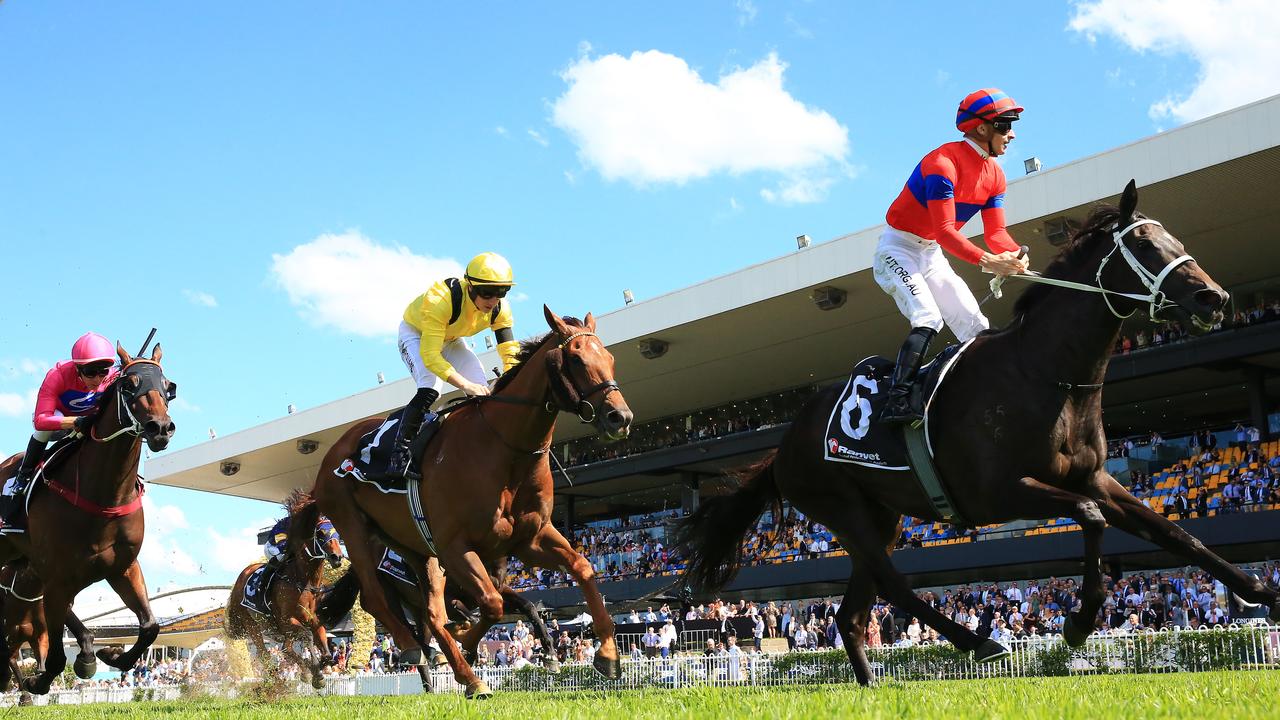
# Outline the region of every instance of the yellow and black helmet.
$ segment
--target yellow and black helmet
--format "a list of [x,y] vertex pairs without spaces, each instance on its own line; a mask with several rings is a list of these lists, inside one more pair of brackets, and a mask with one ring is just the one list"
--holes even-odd
[[464,278],[473,286],[494,285],[510,287],[514,285],[513,273],[510,263],[502,256],[492,252],[485,252],[474,257],[467,265]]

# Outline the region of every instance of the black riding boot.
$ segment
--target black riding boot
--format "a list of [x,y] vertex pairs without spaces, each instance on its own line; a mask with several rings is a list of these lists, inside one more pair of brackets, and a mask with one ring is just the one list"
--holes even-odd
[[387,475],[396,477],[407,476],[411,469],[411,447],[414,439],[420,431],[425,421],[435,422],[437,416],[429,411],[430,405],[439,397],[439,393],[431,388],[420,388],[406,407],[402,415],[391,458],[387,470]]
[[46,442],[33,437],[29,439],[28,446],[14,480],[13,494],[0,497],[0,518],[4,525],[11,525],[19,507],[23,504],[22,498],[39,464],[44,458],[46,447]]
[[880,415],[880,421],[887,423],[915,423],[923,418],[923,409],[912,405],[911,388],[936,331],[927,327],[915,327],[908,335],[898,354],[888,399]]

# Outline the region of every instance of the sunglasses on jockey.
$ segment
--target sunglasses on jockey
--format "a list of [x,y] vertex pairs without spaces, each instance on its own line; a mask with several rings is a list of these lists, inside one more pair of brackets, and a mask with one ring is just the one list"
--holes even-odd
[[478,297],[486,299],[500,299],[505,297],[510,290],[510,286],[494,285],[489,286],[481,285],[473,286],[475,292]]
[[110,371],[112,367],[111,363],[104,364],[89,364],[77,366],[77,371],[82,377],[91,378],[98,378],[105,377]]

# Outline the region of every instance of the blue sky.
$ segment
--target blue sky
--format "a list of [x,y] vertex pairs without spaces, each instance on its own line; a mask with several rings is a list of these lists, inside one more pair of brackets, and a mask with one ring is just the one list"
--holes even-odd
[[[429,282],[479,251],[496,250],[513,261],[520,284],[515,306],[518,335],[541,332],[540,303],[567,315],[616,309],[624,287],[646,298],[788,252],[800,232],[821,241],[876,224],[921,155],[956,136],[951,124],[959,98],[977,87],[1000,86],[1028,108],[1006,163],[1013,178],[1029,154],[1051,167],[1280,91],[1280,13],[1253,0],[1005,3],[975,16],[975,6],[955,3],[719,2],[425,4],[413,2],[100,3],[12,0],[0,4],[0,243],[6,280],[0,284],[0,436],[15,453],[30,431],[31,396],[48,366],[66,356],[75,337],[91,328],[135,347],[152,325],[159,327],[167,373],[182,385],[175,450],[279,417],[290,403],[306,408],[368,388],[380,370],[393,380],[406,374],[391,342],[400,309]],[[276,512],[266,504],[153,487],[144,570],[152,587],[228,581],[250,549],[247,534]]]

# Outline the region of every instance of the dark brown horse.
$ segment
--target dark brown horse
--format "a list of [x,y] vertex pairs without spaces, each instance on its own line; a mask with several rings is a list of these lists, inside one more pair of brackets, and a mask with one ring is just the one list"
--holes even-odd
[[[104,578],[139,621],[139,639],[128,652],[118,647],[99,649],[97,657],[116,669],[129,670],[157,637],[159,629],[149,605],[144,578],[137,561],[145,527],[138,467],[142,441],[155,453],[166,448],[176,428],[168,413],[168,402],[175,397],[176,386],[165,377],[160,365],[162,351],[158,344],[149,359],[134,359],[119,344],[116,349],[123,366],[119,376],[105,391],[99,413],[88,437],[45,463],[44,482],[34,485],[28,507],[28,531],[23,535],[10,535],[0,542],[0,563],[27,556],[36,574],[45,581],[44,610],[47,627],[64,627],[73,598],[87,586]],[[62,642],[51,643],[44,673],[23,680],[24,690],[44,695],[67,663]],[[17,468],[12,458],[2,466],[1,482]],[[83,662],[90,677],[96,670],[91,657]]]
[[[490,569],[512,553],[529,566],[560,568],[570,573],[581,587],[601,643],[594,665],[607,677],[621,676],[612,622],[594,579],[594,569],[549,522],[553,503],[553,480],[547,456],[558,412],[569,411],[594,424],[603,436],[617,440],[628,433],[632,415],[613,377],[613,357],[594,333],[595,321],[589,313],[583,322],[559,317],[543,307],[551,333],[522,347],[520,364],[497,380],[492,395],[453,411],[423,455],[420,497],[439,557],[433,558],[401,495],[383,494],[369,485],[333,475],[334,468],[356,451],[360,437],[380,425],[380,418],[358,422],[337,441],[322,461],[314,494],[343,537],[360,580],[362,606],[385,623],[408,664],[421,664],[421,647],[408,625],[393,614],[378,578],[370,541],[376,534],[410,563],[424,581],[428,628],[435,637],[445,637],[446,610],[442,569],[479,607],[482,619],[464,635],[463,647],[473,651],[486,630],[504,616],[503,596],[493,582]],[[452,642],[441,648],[469,698],[491,694]]]
[[[285,502],[290,516],[287,545],[289,557],[268,590],[270,601],[270,613],[266,615],[255,612],[242,605],[247,580],[265,563],[252,563],[241,572],[229,595],[226,610],[226,631],[230,637],[251,639],[258,651],[259,661],[265,663],[268,656],[264,640],[269,638],[279,642],[284,653],[301,667],[310,669],[312,686],[318,689],[324,686],[322,671],[329,663],[329,653],[326,620],[341,619],[323,617],[319,607],[323,599],[330,595],[330,588],[323,585],[325,561],[337,568],[343,556],[338,535],[330,523],[321,521],[319,510],[311,496],[304,491],[294,490]],[[313,662],[307,662],[293,647],[295,641],[312,644]],[[354,601],[353,591],[347,603],[348,609]]]
[[[7,689],[11,679],[18,683],[22,677],[18,662],[23,644],[31,648],[37,672],[43,672],[50,642],[44,619],[43,600],[43,583],[30,567],[29,563],[24,560],[0,568],[0,618],[3,622],[0,648],[9,658],[8,666],[0,664],[0,690]],[[89,669],[93,659],[93,636],[73,612],[68,612],[66,626],[76,638],[81,652],[74,665],[78,677],[85,680],[93,676]],[[60,632],[58,642],[62,640]]]
[[[1103,468],[1107,456],[1102,416],[1101,387],[1123,314],[1143,310],[1153,316],[1166,309],[1200,332],[1221,321],[1228,294],[1187,255],[1181,243],[1160,225],[1136,213],[1137,191],[1130,181],[1117,208],[1098,208],[1046,271],[1044,277],[1095,287],[1092,292],[1043,284],[1028,289],[1017,302],[1010,326],[978,336],[960,357],[930,404],[928,419],[935,461],[959,513],[974,525],[1066,516],[1080,523],[1084,544],[1083,608],[1068,619],[1063,635],[1072,646],[1085,642],[1104,597],[1099,559],[1102,530],[1109,524],[1140,537],[1206,569],[1246,601],[1268,605],[1273,619],[1280,620],[1280,595],[1221,559],[1188,533],[1135,499]],[[732,577],[741,561],[740,540],[766,506],[785,498],[800,511],[830,528],[850,554],[853,569],[836,620],[858,680],[866,685],[873,678],[864,650],[865,627],[876,593],[928,624],[980,661],[1002,657],[1008,650],[963,628],[917,598],[889,558],[903,515],[942,520],[921,487],[901,473],[823,461],[821,456],[826,424],[840,387],[834,386],[815,396],[797,415],[776,452],[742,473],[743,487],[733,494],[707,500],[681,526],[689,556],[689,580],[704,588],[720,587]]]

